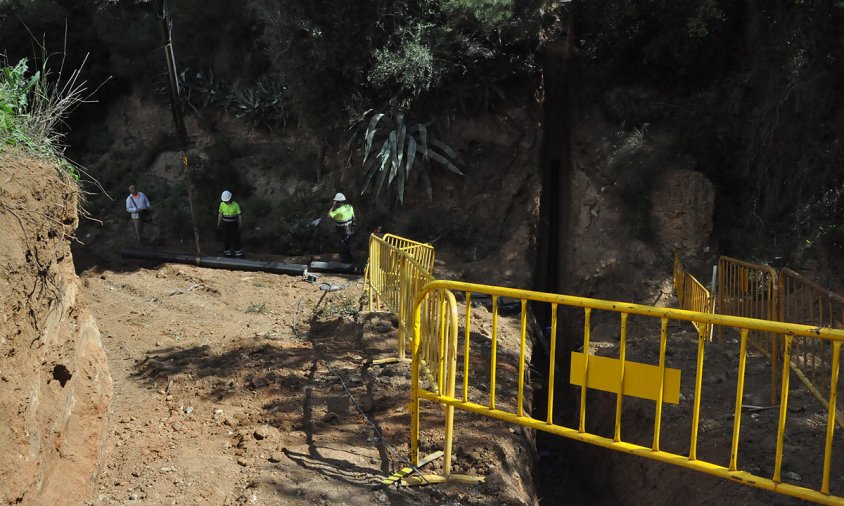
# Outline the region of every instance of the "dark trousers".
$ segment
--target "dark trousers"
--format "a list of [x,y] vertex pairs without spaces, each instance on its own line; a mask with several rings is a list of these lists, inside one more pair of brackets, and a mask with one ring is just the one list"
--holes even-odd
[[242,256],[242,254],[238,223],[235,221],[230,222],[224,221],[221,224],[222,237],[224,248],[224,254],[230,257],[233,247],[235,256]]
[[354,261],[351,252],[350,244],[352,237],[352,233],[347,233],[343,228],[339,228],[338,233],[340,241],[340,256],[341,262],[346,263],[351,263]]

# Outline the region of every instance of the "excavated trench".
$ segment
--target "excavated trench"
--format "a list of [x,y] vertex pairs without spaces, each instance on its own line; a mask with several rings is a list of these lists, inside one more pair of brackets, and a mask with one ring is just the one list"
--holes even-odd
[[[575,174],[572,146],[572,77],[577,75],[576,70],[570,69],[570,50],[567,39],[549,44],[542,63],[544,88],[543,137],[539,158],[541,179],[540,220],[537,229],[537,247],[533,289],[542,292],[572,294],[583,293],[575,278],[572,254],[577,238],[575,233],[576,211],[582,204],[580,196],[574,194]],[[614,487],[626,487],[631,468],[641,469],[658,464],[537,430],[536,441],[538,458],[535,488],[540,500],[550,498],[565,504],[628,504],[637,502],[637,494]],[[553,418],[556,424],[571,427],[578,426],[579,400],[579,387],[573,387],[569,381],[571,352],[582,347],[583,316],[581,311],[558,308]],[[544,386],[534,394],[533,418],[543,420],[547,413],[547,390],[550,348],[551,308],[549,304],[536,304],[531,308],[542,332],[535,339],[531,368],[538,373],[533,383]],[[615,397],[599,396],[590,402],[588,417],[591,432],[611,435],[615,406]],[[654,483],[636,483],[644,495],[638,496],[651,502],[650,489],[666,486]]]
[[[567,270],[571,227],[573,169],[571,147],[570,102],[570,84],[567,78],[568,52],[567,41],[563,40],[549,45],[542,62],[545,87],[542,144],[539,161],[542,187],[533,290],[552,293],[570,293]],[[590,491],[589,483],[593,470],[586,459],[580,458],[585,445],[563,438],[538,431],[536,439],[538,457],[536,489],[540,498],[564,498],[566,504],[593,503],[598,497]],[[579,345],[574,341],[579,338],[575,322],[564,318],[559,321],[558,335],[562,337],[557,354],[554,418],[571,418],[576,409],[577,402],[568,383],[570,351]],[[547,334],[536,338],[531,368],[540,373],[536,383],[546,385],[549,366],[549,350]],[[545,419],[548,407],[546,391],[537,391],[534,397],[533,418]],[[537,304],[532,309],[542,329],[550,328],[551,317],[549,304]],[[612,491],[605,491],[605,497],[612,497]]]
[[[539,500],[559,504],[655,504],[685,501],[691,504],[708,504],[714,500],[739,503],[755,502],[788,505],[801,503],[796,499],[730,483],[701,473],[537,431],[536,446],[538,457],[535,486]],[[577,215],[586,200],[573,189],[580,186],[573,150],[572,98],[574,86],[571,78],[579,75],[575,68],[568,68],[566,44],[565,40],[549,45],[542,62],[544,87],[543,136],[539,159],[541,182],[540,208],[532,289],[542,292],[569,294],[589,293],[576,270],[584,265],[576,257],[576,252],[584,248]],[[555,425],[578,427],[580,389],[569,382],[571,352],[581,348],[584,324],[582,312],[559,307],[558,318],[553,415]],[[532,383],[542,386],[533,392],[533,419],[544,420],[548,411],[549,343],[551,320],[551,304],[535,304],[531,308],[540,330],[535,333],[531,369],[537,373]],[[596,392],[588,402],[587,424],[590,433],[612,436],[615,417],[615,396]],[[641,409],[624,409],[625,441],[649,440],[653,433],[653,420],[647,420]],[[713,406],[708,421],[714,426],[729,425],[729,419],[719,413],[730,413],[730,400],[724,400],[722,405]],[[670,184],[669,193],[680,194],[679,184],[691,185],[691,178],[684,173],[681,183]],[[757,436],[743,436],[749,449],[762,445]],[[754,468],[768,470],[769,458]],[[737,351],[721,348],[719,352],[727,356]],[[682,228],[698,230],[694,225],[685,224]],[[624,278],[623,283],[631,284],[632,275]],[[720,443],[712,443],[716,450],[722,450]],[[733,373],[726,366],[725,377]],[[614,288],[608,284],[603,291]],[[636,255],[632,248],[627,254]]]

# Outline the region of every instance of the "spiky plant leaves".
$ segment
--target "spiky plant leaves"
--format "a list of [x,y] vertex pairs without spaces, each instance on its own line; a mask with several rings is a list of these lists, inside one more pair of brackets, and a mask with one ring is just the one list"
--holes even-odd
[[435,146],[441,149],[448,157],[453,158],[457,158],[457,153],[453,149],[443,142],[437,139],[432,138],[430,142]]
[[[366,131],[366,144],[364,152],[364,163],[369,154],[372,142],[377,131],[375,127],[380,119],[386,114],[382,113],[376,113],[370,120],[369,125]],[[364,114],[366,114],[371,111],[371,108],[368,112]]]
[[[405,191],[412,171],[416,167],[429,199],[433,198],[430,182],[430,160],[442,165],[450,171],[460,175],[464,174],[450,161],[457,157],[457,153],[441,140],[431,137],[428,126],[432,123],[407,123],[405,114],[399,110],[393,114],[377,113],[368,118],[369,109],[349,131],[356,132],[365,124],[362,169],[365,181],[362,193],[366,192],[374,180],[374,195],[379,198],[382,190],[395,184],[396,197],[399,204],[403,204]],[[375,148],[380,145],[380,149]]]
[[399,164],[397,176],[397,192],[400,205],[403,205],[403,198],[405,187],[406,177],[409,172],[412,161],[408,158],[407,163],[403,166]]
[[410,171],[416,159],[416,155],[417,145],[416,141],[412,135],[408,139],[408,151],[406,165],[406,171],[408,176],[410,175]]
[[389,135],[390,151],[390,170],[388,180],[387,182],[388,186],[392,183],[398,169],[398,160],[397,153],[398,149],[396,132],[392,131]]
[[[351,151],[352,144],[356,142],[358,133],[361,127],[361,121],[374,109],[368,109],[361,114],[360,119],[351,123],[347,128],[344,134],[345,140],[338,150],[338,153],[343,152]],[[368,134],[368,129],[365,134]]]
[[427,159],[428,155],[427,129],[425,125],[420,123],[418,126],[419,136],[419,143],[422,149],[423,157]]
[[185,66],[179,74],[179,78],[188,105],[199,114],[201,110],[213,106],[224,108],[252,126],[260,125],[272,131],[274,127],[286,128],[289,113],[286,107],[286,89],[283,83],[273,78],[265,76],[253,83],[242,85],[238,82],[230,83],[216,76],[211,68],[205,71],[195,70]]
[[432,150],[429,150],[428,155],[429,157],[445,166],[450,170],[455,173],[459,175],[464,175],[459,169],[444,157],[438,153]]
[[[386,139],[383,143],[378,155],[374,156],[364,163],[363,168],[366,175],[366,180],[364,186],[364,192],[367,189],[374,175],[383,168],[383,162],[385,155],[390,150],[389,139]],[[377,165],[378,160],[382,162],[381,165]]]
[[402,120],[399,125],[398,136],[396,141],[397,145],[402,148],[397,150],[397,163],[399,167],[401,167],[403,159],[406,134],[407,127]]
[[380,166],[378,170],[380,173],[375,191],[375,195],[379,195],[386,179],[388,171],[386,170],[386,166],[390,159],[389,153],[390,151],[389,147],[389,143],[387,143],[387,149],[385,153],[381,157],[381,162]]

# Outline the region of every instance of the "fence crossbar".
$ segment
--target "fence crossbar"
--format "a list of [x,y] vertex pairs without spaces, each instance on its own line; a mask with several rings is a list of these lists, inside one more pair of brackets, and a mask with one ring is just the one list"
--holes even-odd
[[[627,453],[665,462],[724,478],[739,483],[825,504],[844,504],[844,498],[830,494],[828,486],[833,437],[828,434],[825,441],[822,473],[824,486],[818,490],[783,481],[780,471],[784,450],[781,442],[785,433],[787,418],[787,395],[783,395],[776,435],[778,444],[774,454],[775,467],[773,476],[760,476],[741,468],[741,441],[740,437],[747,347],[752,331],[793,337],[813,337],[827,341],[836,352],[844,341],[844,330],[794,323],[635,304],[445,280],[435,280],[425,285],[416,295],[413,313],[413,387],[411,409],[411,461],[415,462],[419,454],[420,430],[420,402],[425,399],[446,407],[473,413]],[[490,367],[489,375],[471,373],[467,357],[462,361],[456,356],[461,348],[454,343],[457,332],[423,332],[425,316],[423,309],[431,296],[440,301],[443,293],[466,293],[466,300],[488,295],[493,302],[505,298],[519,300],[523,312],[528,304],[545,303],[552,307],[552,348],[558,339],[555,317],[559,308],[581,308],[584,312],[583,336],[585,363],[577,374],[587,371],[579,382],[582,402],[587,388],[593,388],[589,373],[589,346],[590,322],[596,311],[615,313],[621,318],[621,338],[618,351],[616,382],[616,413],[615,428],[610,438],[589,432],[585,406],[583,402],[574,427],[568,427],[552,414],[555,384],[551,379],[543,387],[548,390],[549,408],[543,419],[534,418],[522,409],[524,378],[507,378],[508,383],[519,385],[515,403],[496,396],[494,387],[483,396],[484,387],[476,383],[485,377],[489,383],[505,381],[501,364],[496,364],[496,354],[492,353],[483,366]],[[735,329],[742,337],[730,443],[726,447],[729,462],[726,466],[699,458],[696,448],[699,435],[699,401],[702,392],[701,375],[705,360],[704,349],[707,341],[703,333],[699,332],[696,378],[693,393],[694,411],[691,423],[692,443],[688,456],[661,450],[663,417],[662,406],[668,396],[669,370],[666,365],[667,331],[671,320],[696,323],[698,329],[713,325]],[[642,380],[624,374],[625,365],[638,365],[625,359],[626,337],[634,315],[656,321],[660,327],[659,363],[648,367],[658,371],[654,397],[644,396],[655,402],[655,421],[652,445],[647,447],[625,441],[620,430],[624,400],[637,388],[635,383]],[[418,379],[420,351],[430,339],[446,340],[447,345],[439,347],[448,380],[439,391],[427,390]],[[456,382],[449,378],[460,362],[464,389],[458,394],[452,390]],[[470,335],[471,318],[463,321],[465,335]],[[788,375],[783,375],[782,391],[787,392]],[[605,367],[607,358],[599,357],[596,367]],[[526,360],[524,349],[520,346],[519,361]],[[829,403],[834,406],[836,396],[833,392]],[[519,374],[525,374],[525,368],[518,367]],[[830,410],[829,419],[834,421],[834,414]],[[474,368],[483,367],[473,360]]]

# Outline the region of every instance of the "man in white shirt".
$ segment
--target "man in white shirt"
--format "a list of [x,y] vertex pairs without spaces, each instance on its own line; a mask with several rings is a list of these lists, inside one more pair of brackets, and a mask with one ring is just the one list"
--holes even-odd
[[[128,188],[130,193],[126,200],[126,210],[132,215],[132,219],[143,219],[143,221],[149,221],[149,214],[152,206],[145,193],[136,191],[135,186],[133,185]],[[135,216],[136,213],[140,216]]]
[[136,235],[140,243],[140,234],[141,222],[150,222],[150,215],[151,203],[145,194],[136,190],[135,186],[132,185],[128,188],[130,193],[126,200],[126,210],[130,215],[136,230]]

